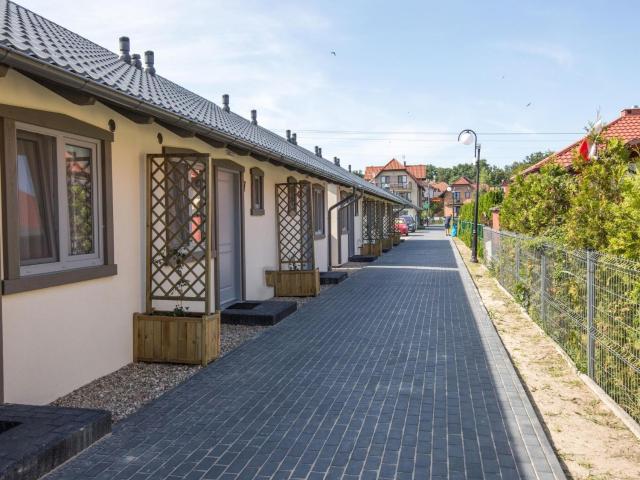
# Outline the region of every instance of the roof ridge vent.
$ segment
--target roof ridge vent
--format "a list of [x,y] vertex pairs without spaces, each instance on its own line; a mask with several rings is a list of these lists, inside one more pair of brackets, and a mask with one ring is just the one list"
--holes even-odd
[[257,119],[257,110],[253,109],[252,111],[251,109],[251,122],[253,125],[257,125],[258,124]]
[[121,53],[120,58],[122,61],[128,64],[131,64],[130,45],[130,41],[129,37],[125,36],[121,36],[119,39],[119,49]]
[[230,111],[229,94],[223,94],[222,97],[223,111],[227,112],[228,114]]
[[149,74],[153,76],[155,76],[156,72],[154,65],[154,52],[150,50],[144,52],[145,64],[146,66],[145,71]]
[[142,69],[142,65],[141,58],[140,54],[132,54],[131,59],[132,57],[132,63],[134,67],[141,70]]

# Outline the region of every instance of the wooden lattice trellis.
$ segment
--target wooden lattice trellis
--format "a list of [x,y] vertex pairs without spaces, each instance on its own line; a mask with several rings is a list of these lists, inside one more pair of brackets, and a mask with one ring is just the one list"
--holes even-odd
[[373,245],[378,243],[383,237],[382,213],[381,202],[369,199],[363,199],[362,224],[362,242],[366,245]]
[[387,239],[391,238],[394,232],[394,227],[393,206],[391,203],[385,202],[382,207],[383,211],[383,239]]
[[204,315],[211,312],[211,269],[210,186],[209,156],[205,154],[160,154],[147,156],[147,291],[146,306],[148,314],[152,311],[154,300],[167,300],[204,303]]
[[315,265],[311,185],[307,182],[301,182],[295,183],[276,184],[277,225],[278,229],[278,243],[279,271],[314,271]]

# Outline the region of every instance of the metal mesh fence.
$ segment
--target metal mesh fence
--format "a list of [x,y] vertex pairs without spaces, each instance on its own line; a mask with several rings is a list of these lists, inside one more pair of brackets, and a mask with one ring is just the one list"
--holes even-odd
[[636,421],[640,421],[640,264],[623,258],[589,251],[574,251],[535,239],[484,227],[482,242],[485,263],[492,269],[501,285],[527,310],[530,315],[565,351],[580,371],[587,374]]

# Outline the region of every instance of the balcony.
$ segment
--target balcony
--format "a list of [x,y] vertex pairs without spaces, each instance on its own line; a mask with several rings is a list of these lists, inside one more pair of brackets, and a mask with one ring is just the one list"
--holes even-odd
[[376,185],[382,188],[393,191],[410,191],[412,190],[412,186],[413,184],[408,182],[406,183],[386,183],[376,182]]

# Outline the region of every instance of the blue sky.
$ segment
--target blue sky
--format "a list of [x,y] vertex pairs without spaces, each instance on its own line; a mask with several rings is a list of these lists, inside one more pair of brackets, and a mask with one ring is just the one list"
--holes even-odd
[[[621,109],[640,103],[636,23],[640,15],[640,3],[629,1],[594,2],[590,1],[325,1],[309,2],[228,0],[177,2],[168,0],[136,1],[23,0],[19,3],[116,52],[119,35],[130,35],[133,52],[155,51],[157,72],[218,103],[223,92],[231,95],[231,109],[248,117],[250,109],[257,108],[259,124],[283,134],[287,127],[298,132],[299,142],[313,151],[314,145],[322,145],[324,157],[340,156],[343,165],[350,164],[355,168],[384,163],[393,157],[412,163],[422,162],[445,166],[472,160],[472,148],[456,144],[454,134],[439,134],[473,127],[480,135],[484,156],[491,163],[503,166],[536,150],[558,149],[575,140],[577,135],[553,135],[549,133],[581,132],[587,122],[594,119],[598,108],[606,121],[617,117]],[[488,135],[501,132],[522,133],[517,135]]]

